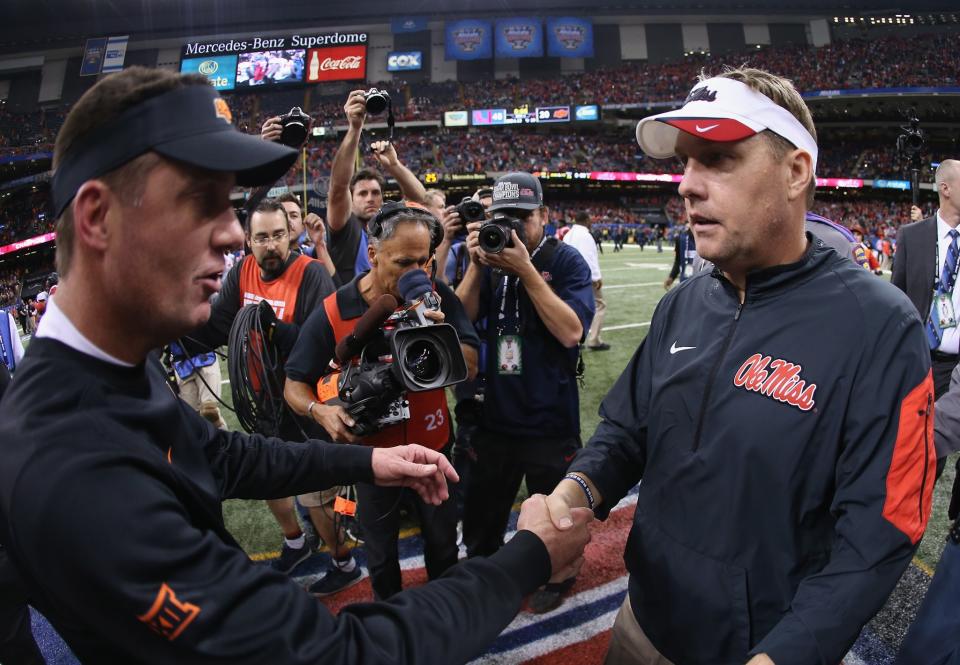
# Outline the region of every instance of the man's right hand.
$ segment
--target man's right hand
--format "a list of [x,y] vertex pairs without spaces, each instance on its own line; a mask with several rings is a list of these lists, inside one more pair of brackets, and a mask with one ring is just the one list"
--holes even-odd
[[280,116],[274,116],[266,120],[261,127],[261,138],[268,141],[279,141],[282,133],[283,127],[280,121]]
[[342,406],[334,405],[317,404],[309,411],[314,420],[321,425],[334,441],[351,443],[358,442],[358,438],[350,432],[349,428],[355,425],[355,421]]
[[451,205],[446,207],[441,221],[444,231],[444,235],[443,244],[451,245],[453,240],[463,228],[463,222],[461,221],[459,213],[456,212],[456,207]]
[[346,103],[344,107],[345,114],[351,128],[357,130],[362,129],[366,116],[365,90],[354,90],[349,95]]
[[544,495],[534,494],[523,502],[517,525],[517,530],[529,530],[542,540],[548,551],[551,562],[551,581],[556,582],[567,580],[576,576],[584,561],[583,556],[585,546],[590,542],[591,537],[588,525],[593,519],[593,512],[586,508],[572,508],[570,515],[573,523],[571,527],[561,531],[554,526]]
[[481,251],[479,243],[479,230],[483,221],[470,222],[467,226],[468,236],[467,234],[466,244],[469,255],[472,262],[479,266],[483,265],[480,259],[481,255]]

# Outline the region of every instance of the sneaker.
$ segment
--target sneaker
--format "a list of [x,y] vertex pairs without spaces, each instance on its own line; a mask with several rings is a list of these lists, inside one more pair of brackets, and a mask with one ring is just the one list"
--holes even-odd
[[592,351],[605,351],[610,349],[612,347],[606,343],[600,343],[600,344],[586,347]]
[[317,551],[323,544],[322,540],[319,536],[312,522],[309,517],[303,518],[302,519],[301,527],[305,537],[305,541],[311,552]]
[[362,570],[358,563],[354,560],[354,569],[349,572],[345,572],[331,561],[327,573],[309,587],[308,591],[316,596],[321,597],[331,595],[352,586],[357,583],[362,579]]
[[291,548],[284,541],[279,558],[274,560],[271,565],[273,569],[284,574],[289,574],[301,563],[311,556],[312,552],[310,548],[307,544],[300,548]]
[[575,582],[575,577],[562,582],[553,584],[548,584],[543,588],[537,591],[532,594],[528,603],[528,607],[531,612],[535,614],[543,614],[551,611],[562,605],[562,596],[571,589]]

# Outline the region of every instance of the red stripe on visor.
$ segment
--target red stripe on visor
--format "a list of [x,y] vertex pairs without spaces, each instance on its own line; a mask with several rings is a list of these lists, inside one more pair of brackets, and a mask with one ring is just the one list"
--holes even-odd
[[665,118],[661,121],[689,134],[708,140],[723,142],[737,141],[758,133],[737,120],[724,118]]

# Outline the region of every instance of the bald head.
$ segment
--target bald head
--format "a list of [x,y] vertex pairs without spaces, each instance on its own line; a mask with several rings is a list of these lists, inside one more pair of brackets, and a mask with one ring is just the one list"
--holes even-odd
[[941,199],[941,206],[944,196],[944,190],[943,186],[946,185],[948,193],[952,188],[952,197],[956,204],[960,204],[960,161],[952,159],[944,159],[939,165],[935,173],[935,187]]

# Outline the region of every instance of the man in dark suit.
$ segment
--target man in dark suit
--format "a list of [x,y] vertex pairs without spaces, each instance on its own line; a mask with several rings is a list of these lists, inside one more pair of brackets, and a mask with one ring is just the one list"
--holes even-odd
[[957,365],[960,351],[960,328],[957,323],[957,317],[960,313],[960,289],[956,288],[960,254],[958,247],[960,216],[960,161],[950,159],[942,161],[936,171],[935,184],[939,199],[939,208],[933,216],[902,227],[898,233],[896,254],[893,269],[892,282],[908,296],[924,319],[931,351],[936,397],[943,395],[949,387],[951,373]]

